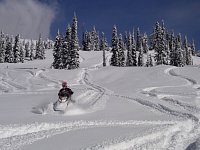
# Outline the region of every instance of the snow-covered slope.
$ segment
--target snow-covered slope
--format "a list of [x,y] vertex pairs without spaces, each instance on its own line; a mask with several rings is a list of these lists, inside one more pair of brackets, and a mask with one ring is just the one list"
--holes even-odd
[[[0,149],[5,150],[17,149],[24,150],[53,150],[57,149],[61,150],[90,149],[173,149],[199,149],[198,146],[200,134],[199,118],[200,118],[200,77],[199,58],[194,58],[196,66],[190,66],[179,68],[168,66],[158,66],[149,68],[141,67],[102,67],[102,56],[101,52],[86,52],[80,51],[81,61],[80,68],[76,70],[59,70],[49,69],[53,61],[52,54],[52,50],[46,50],[47,59],[43,60],[38,60],[21,64],[0,64]],[[73,98],[77,102],[74,104],[70,104],[66,111],[58,112],[53,111],[53,103],[58,100],[57,93],[61,86],[62,80],[66,80],[74,92]],[[111,54],[107,53],[107,59],[109,60]]]

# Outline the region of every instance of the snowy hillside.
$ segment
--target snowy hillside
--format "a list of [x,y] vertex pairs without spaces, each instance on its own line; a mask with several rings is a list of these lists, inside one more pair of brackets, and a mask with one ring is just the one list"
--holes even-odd
[[[180,68],[169,66],[141,67],[102,67],[102,52],[86,52],[80,51],[80,68],[73,70],[55,70],[50,68],[53,61],[52,50],[46,50],[47,59],[43,60],[38,60],[16,64],[0,64],[0,150],[7,150],[17,149],[24,150],[53,150],[57,149],[61,150],[92,149],[135,149],[150,149],[171,149],[180,150],[184,149],[191,150],[200,148],[200,127],[199,123],[200,113],[200,69],[198,65],[200,64],[200,58],[194,57],[194,66],[188,66]],[[77,102],[74,104],[70,104],[66,110],[61,112],[55,112],[52,104],[58,100],[57,94],[63,80],[66,80],[74,92],[73,99]],[[107,51],[107,62],[111,55]]]

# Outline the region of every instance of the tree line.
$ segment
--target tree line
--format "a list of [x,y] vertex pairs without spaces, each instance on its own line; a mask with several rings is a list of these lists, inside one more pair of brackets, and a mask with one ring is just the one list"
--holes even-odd
[[58,31],[56,38],[53,52],[54,60],[52,67],[56,69],[75,69],[79,67],[79,57],[78,50],[89,51],[103,51],[103,66],[107,66],[106,62],[105,51],[110,51],[112,54],[109,65],[121,67],[130,66],[143,66],[150,67],[156,65],[169,65],[181,67],[193,64],[192,55],[195,55],[195,45],[194,40],[189,44],[187,38],[188,37],[184,36],[183,41],[180,33],[176,35],[173,31],[167,30],[164,24],[164,20],[162,23],[156,22],[152,32],[149,36],[145,33],[141,33],[138,27],[136,31],[130,32],[125,32],[124,36],[123,34],[118,34],[116,25],[113,26],[112,35],[111,45],[109,46],[106,38],[104,33],[102,31],[101,36],[94,26],[92,31],[84,31],[82,35],[82,41],[80,47],[79,45],[77,31],[77,19],[75,15],[70,26],[69,24],[63,37]]
[[[193,65],[192,55],[195,55],[195,45],[193,40],[191,44],[189,44],[186,35],[182,42],[181,34],[175,35],[173,31],[171,32],[167,31],[165,27],[163,20],[161,26],[158,22],[156,23],[152,33],[148,38],[147,33],[141,34],[139,28],[137,29],[136,34],[133,32],[126,33],[124,39],[122,38],[122,34],[117,35],[117,28],[114,24],[112,34],[112,43],[111,48],[112,55],[110,65],[115,66],[123,67],[124,66],[145,66],[147,67],[155,65],[170,65],[175,66],[182,67],[186,65]],[[144,54],[146,54],[146,58],[144,58]]]
[[21,39],[19,34],[14,37],[11,34],[11,36],[8,34],[4,34],[3,31],[1,31],[0,36],[0,63],[24,63],[25,60],[27,60],[31,61],[35,59],[45,59],[45,49],[52,49],[53,47],[53,41],[50,40],[42,41],[41,35],[40,33],[39,38],[37,41]]

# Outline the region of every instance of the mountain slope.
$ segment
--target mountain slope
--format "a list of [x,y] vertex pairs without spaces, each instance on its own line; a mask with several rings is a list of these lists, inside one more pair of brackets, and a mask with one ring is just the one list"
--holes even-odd
[[[22,149],[27,150],[42,149],[54,150],[75,149],[183,149],[198,146],[199,130],[199,114],[200,112],[199,99],[200,92],[199,79],[200,72],[198,66],[199,59],[195,58],[196,66],[190,66],[179,68],[168,66],[158,66],[150,68],[140,67],[102,67],[102,56],[101,52],[86,52],[80,51],[81,61],[80,68],[76,70],[55,70],[50,68],[52,61],[52,50],[47,50],[47,60],[39,60],[22,64],[1,64],[0,75],[0,103],[1,101],[0,110],[0,149]],[[65,112],[54,112],[52,108],[54,103],[57,99],[57,93],[63,80],[67,81],[74,92],[73,98],[76,100],[76,104],[69,106]],[[107,54],[108,60],[111,54]]]

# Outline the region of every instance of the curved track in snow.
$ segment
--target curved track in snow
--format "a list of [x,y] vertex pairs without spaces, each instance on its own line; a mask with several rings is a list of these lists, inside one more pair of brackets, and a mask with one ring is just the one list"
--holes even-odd
[[157,94],[155,89],[161,88],[172,87],[191,86],[193,89],[197,82],[190,78],[177,74],[173,71],[176,67],[172,67],[165,70],[165,73],[172,76],[184,79],[187,83],[183,85],[177,86],[170,86],[154,87],[150,87],[143,90],[147,93],[143,93],[152,96],[157,96],[157,98],[170,104],[174,106],[180,107],[187,111],[186,112],[177,110],[156,102],[151,101],[138,98],[134,98],[117,94],[110,94],[113,96],[119,97],[125,99],[134,101],[142,105],[158,111],[164,113],[178,117],[184,120],[179,122],[174,122],[174,125],[166,129],[157,130],[152,133],[145,133],[146,135],[135,138],[133,137],[125,137],[121,139],[114,139],[104,142],[100,144],[97,144],[86,149],[124,149],[140,149],[138,150],[145,149],[175,149],[173,150],[180,149],[187,149],[191,144],[196,145],[194,141],[198,141],[200,134],[199,118],[193,113],[199,113],[200,109],[198,107],[167,97],[169,95],[163,95],[161,98],[158,96],[160,93]]

